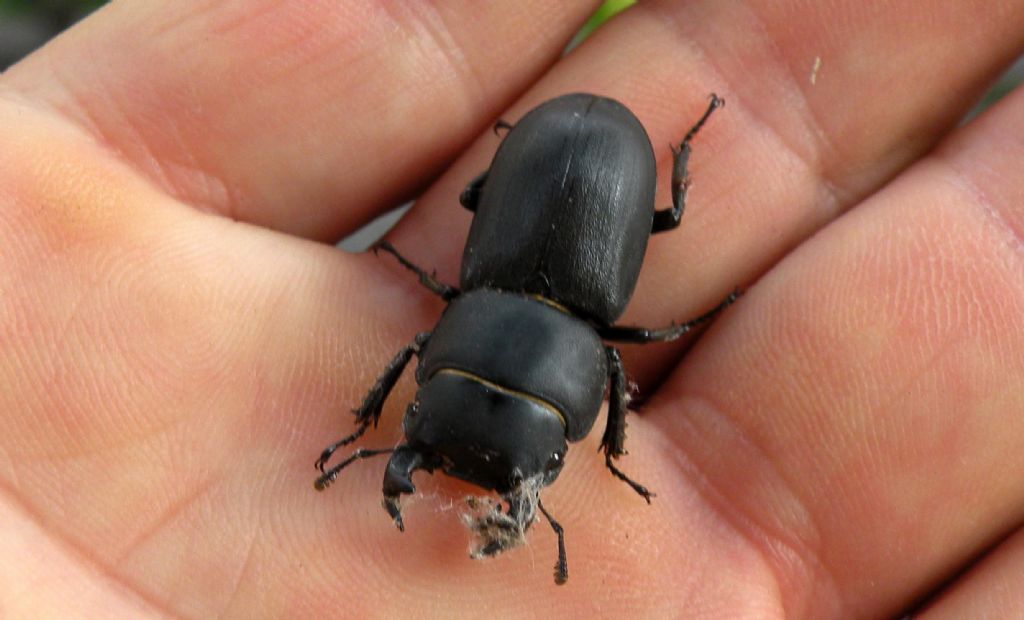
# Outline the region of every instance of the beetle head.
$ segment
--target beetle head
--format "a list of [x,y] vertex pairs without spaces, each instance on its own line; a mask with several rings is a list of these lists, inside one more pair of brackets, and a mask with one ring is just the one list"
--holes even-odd
[[543,486],[552,483],[561,471],[567,449],[564,425],[556,410],[538,399],[505,390],[464,373],[440,372],[428,381],[417,394],[417,402],[407,410],[404,425],[407,443],[431,460],[435,460],[446,474],[503,494],[510,492],[525,479],[539,478]]

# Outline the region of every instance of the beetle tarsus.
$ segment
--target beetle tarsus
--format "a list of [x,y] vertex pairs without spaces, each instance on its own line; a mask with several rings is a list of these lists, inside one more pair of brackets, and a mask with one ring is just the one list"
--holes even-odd
[[671,208],[655,211],[652,227],[652,234],[673,230],[678,226],[684,212],[687,193],[692,183],[687,172],[688,160],[691,153],[690,143],[706,122],[714,110],[724,106],[725,100],[712,93],[710,104],[702,116],[688,132],[677,148],[674,144],[671,148],[673,155],[673,170],[671,184],[673,203]]
[[709,94],[710,101],[709,106],[701,117],[693,127],[689,130],[685,136],[682,144],[685,145],[692,141],[695,136],[704,125],[714,110],[725,106],[725,100],[714,93]]
[[567,558],[566,553],[563,527],[549,514],[538,497],[537,506],[548,522],[554,531],[557,537],[558,555],[556,563],[554,567],[554,580],[557,585],[563,585],[568,580]]
[[651,499],[657,495],[652,493],[644,486],[631,479],[614,465],[612,454],[606,454],[606,465],[613,475],[629,485],[635,492],[642,496],[647,503],[651,505]]

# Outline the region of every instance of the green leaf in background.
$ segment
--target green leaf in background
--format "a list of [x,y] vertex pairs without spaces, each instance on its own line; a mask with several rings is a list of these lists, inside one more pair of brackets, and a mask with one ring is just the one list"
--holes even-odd
[[620,12],[632,5],[635,4],[636,0],[606,0],[592,16],[587,21],[580,30],[573,38],[567,49],[572,49],[578,45],[600,27],[604,23]]

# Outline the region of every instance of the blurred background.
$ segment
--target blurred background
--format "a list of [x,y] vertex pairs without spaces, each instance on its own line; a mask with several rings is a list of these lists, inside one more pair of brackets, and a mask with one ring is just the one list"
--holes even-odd
[[3,70],[44,43],[50,38],[68,27],[103,4],[105,0],[0,0],[0,70]]

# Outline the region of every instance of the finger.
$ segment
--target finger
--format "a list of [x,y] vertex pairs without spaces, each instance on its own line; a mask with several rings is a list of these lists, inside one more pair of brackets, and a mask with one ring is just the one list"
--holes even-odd
[[942,593],[917,618],[924,620],[937,620],[969,617],[981,620],[1021,617],[1024,613],[1024,593],[1020,592],[1021,576],[1024,572],[1024,534],[1019,531],[1000,544]]
[[73,553],[50,540],[46,532],[6,496],[0,497],[0,552],[8,560],[0,563],[0,596],[5,602],[5,612],[14,617],[30,618],[88,616],[99,617],[145,617],[156,614],[141,601],[133,600],[113,584],[96,582],[94,572],[95,567],[76,562]]
[[[586,484],[551,508],[558,518],[572,519],[574,582],[561,592],[550,581],[555,546],[549,531],[530,538],[549,543],[486,564],[470,560],[456,502],[479,489],[418,475],[419,494],[404,503],[408,533],[399,535],[380,506],[382,462],[366,462],[347,470],[326,495],[313,492],[313,461],[323,445],[351,430],[350,408],[359,403],[390,354],[430,324],[418,319],[439,309],[419,307],[405,282],[392,283],[373,256],[349,256],[323,246],[201,214],[166,197],[79,132],[26,105],[7,101],[0,105],[0,125],[15,127],[0,150],[0,236],[7,260],[0,277],[0,413],[0,490],[27,514],[41,534],[22,542],[30,556],[51,558],[69,578],[84,572],[101,597],[113,582],[126,604],[174,615],[323,617],[341,609],[355,617],[395,617],[415,608],[427,615],[459,617],[489,605],[521,616],[570,615],[576,609],[627,611],[637,603],[600,584],[609,575],[637,581],[640,556],[622,558],[629,570],[603,547],[582,545],[593,538],[581,524],[602,522]],[[397,424],[413,393],[409,371],[386,405],[381,427],[364,438],[366,447],[390,447],[398,441]],[[67,581],[40,579],[40,600],[53,600]],[[578,477],[600,461],[580,458],[567,480]],[[668,574],[655,579],[656,593],[673,592]],[[584,447],[587,455],[596,452],[596,434]],[[667,610],[676,597],[658,599]],[[444,598],[428,596],[442,587]]]
[[1024,479],[992,472],[1015,472],[1024,467],[1021,375],[1024,370],[1024,268],[1020,242],[1024,221],[1019,198],[1024,188],[1016,167],[1023,153],[1019,136],[1024,123],[1024,92],[1019,92],[958,134],[876,196],[817,235],[759,281],[709,344],[693,353],[651,404],[648,417],[668,434],[731,516],[773,563],[786,607],[806,616],[876,617],[894,614],[946,580],[964,564],[1021,522]]
[[4,75],[4,83],[54,107],[91,131],[98,140],[143,172],[160,188],[180,200],[233,218],[315,238],[334,239],[422,187],[484,125],[558,56],[565,44],[596,4],[592,1],[495,3],[465,11],[446,3],[345,2],[308,5],[270,0],[202,4],[114,2]]
[[[649,132],[659,161],[658,207],[669,206],[670,144],[678,142],[705,109],[709,92],[715,91],[728,101],[697,136],[691,161],[692,186],[681,228],[652,238],[634,299],[621,322],[656,327],[691,318],[712,307],[734,287],[748,283],[815,230],[872,191],[929,148],[967,109],[994,75],[1021,51],[1024,2],[985,4],[942,2],[929,7],[929,20],[919,20],[910,4],[890,3],[865,11],[861,2],[835,1],[807,4],[760,2],[640,3],[613,20],[580,48],[561,61],[502,117],[513,123],[542,100],[570,91],[589,91],[617,98],[636,113]],[[486,166],[500,139],[485,131],[474,147],[424,196],[394,234],[394,242],[422,264],[437,267],[442,278],[454,282],[470,217],[456,205],[459,190]],[[629,371],[643,381],[668,365],[669,347],[626,352]]]
[[[331,528],[314,528],[327,505],[312,491],[313,458],[335,432],[376,372],[376,355],[366,356],[418,327],[382,320],[380,308],[400,306],[408,295],[405,288],[374,283],[372,261],[344,255],[330,248],[201,214],[167,198],[81,133],[26,105],[4,101],[0,108],[0,126],[13,127],[0,149],[0,236],[5,252],[0,278],[0,351],[0,488],[46,535],[24,541],[34,557],[54,557],[53,546],[68,552],[54,560],[72,564],[68,580],[83,572],[94,581],[110,581],[131,602],[173,615],[217,616],[238,609],[237,616],[292,615],[295,577],[294,562],[313,562]],[[367,556],[336,554],[315,570],[341,566],[359,574]],[[363,549],[357,517],[332,549]],[[61,581],[38,580],[55,597]],[[322,591],[315,601],[326,606],[331,600]]]

